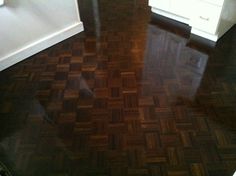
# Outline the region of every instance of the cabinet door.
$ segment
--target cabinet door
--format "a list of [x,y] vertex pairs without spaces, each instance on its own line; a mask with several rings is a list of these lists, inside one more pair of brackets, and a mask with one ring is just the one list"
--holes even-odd
[[198,1],[195,5],[194,3],[195,8],[192,14],[191,20],[191,24],[193,27],[201,30],[211,34],[216,34],[217,30],[218,23],[219,21],[222,8],[222,7],[211,4],[204,1]]
[[170,0],[149,0],[149,5],[151,6],[162,10],[169,11],[170,7]]
[[170,0],[170,11],[173,13],[186,18],[190,18],[189,17],[191,13],[191,9],[192,5],[191,4],[192,0]]

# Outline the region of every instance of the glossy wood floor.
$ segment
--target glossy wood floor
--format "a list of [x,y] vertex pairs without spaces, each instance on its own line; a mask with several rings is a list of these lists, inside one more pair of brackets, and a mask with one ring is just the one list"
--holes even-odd
[[236,168],[236,26],[217,43],[216,47],[211,49],[190,40],[188,27],[168,24],[156,16],[152,20],[150,10],[145,0],[80,0],[80,6],[82,19],[85,24],[85,32],[75,36],[20,63],[0,73],[0,160],[17,176],[232,176]]

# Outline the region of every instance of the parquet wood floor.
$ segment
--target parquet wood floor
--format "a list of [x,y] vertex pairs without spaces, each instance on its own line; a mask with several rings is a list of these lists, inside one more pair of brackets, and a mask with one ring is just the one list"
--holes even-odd
[[22,62],[0,73],[0,159],[16,176],[232,176],[236,168],[236,31],[235,27],[220,40],[215,47],[210,49],[189,40],[189,28],[183,29],[166,23],[155,17],[150,22],[151,14],[146,1],[142,0],[133,1],[129,0],[79,0],[82,20],[85,24],[85,31]]

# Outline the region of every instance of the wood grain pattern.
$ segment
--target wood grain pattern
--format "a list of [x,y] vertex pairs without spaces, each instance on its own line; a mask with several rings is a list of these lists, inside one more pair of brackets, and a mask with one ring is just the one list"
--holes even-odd
[[150,22],[150,11],[145,0],[132,1],[122,0],[100,0],[98,9],[92,0],[80,1],[81,16],[85,26],[85,32],[75,36],[28,59],[0,73],[0,159],[15,175],[30,176],[44,175],[49,176],[171,176],[232,176],[236,166],[236,80],[236,52],[236,31],[235,27],[218,42],[215,48],[210,49],[204,45],[200,45],[189,39],[189,30],[187,26],[174,26],[170,21],[159,16],[154,16]]

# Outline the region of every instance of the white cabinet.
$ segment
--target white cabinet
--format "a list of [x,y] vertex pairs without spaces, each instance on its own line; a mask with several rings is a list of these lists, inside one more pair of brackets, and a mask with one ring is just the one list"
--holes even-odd
[[216,5],[222,6],[224,4],[224,0],[202,0],[208,3],[210,3]]
[[170,6],[170,0],[150,0],[149,3],[150,7],[151,6],[157,7],[163,10],[169,10]]
[[[193,0],[149,0],[149,6],[153,7],[152,11],[153,10],[156,11],[156,9],[159,13],[160,14],[166,16],[170,18],[173,18],[179,21],[184,22],[188,19],[189,9],[187,4],[191,4],[189,3]],[[166,13],[167,12],[169,13]]]
[[187,18],[189,17],[190,9],[189,7],[191,3],[191,0],[178,0],[178,2],[177,4],[176,2],[177,0],[170,0],[170,11],[174,14],[176,14],[183,17]]
[[152,8],[152,12],[168,17],[181,22],[189,24],[192,28],[191,33],[195,34],[213,41],[216,41],[235,24],[236,20],[236,15],[235,11],[236,7],[236,0],[149,0],[149,4]]
[[[191,19],[191,26],[192,26],[200,30],[213,34],[215,34],[217,30],[217,28],[219,21],[222,8],[222,7],[208,3],[207,3],[203,1],[199,1],[196,5],[195,7],[196,7],[193,11]],[[201,9],[200,11],[198,10]]]

